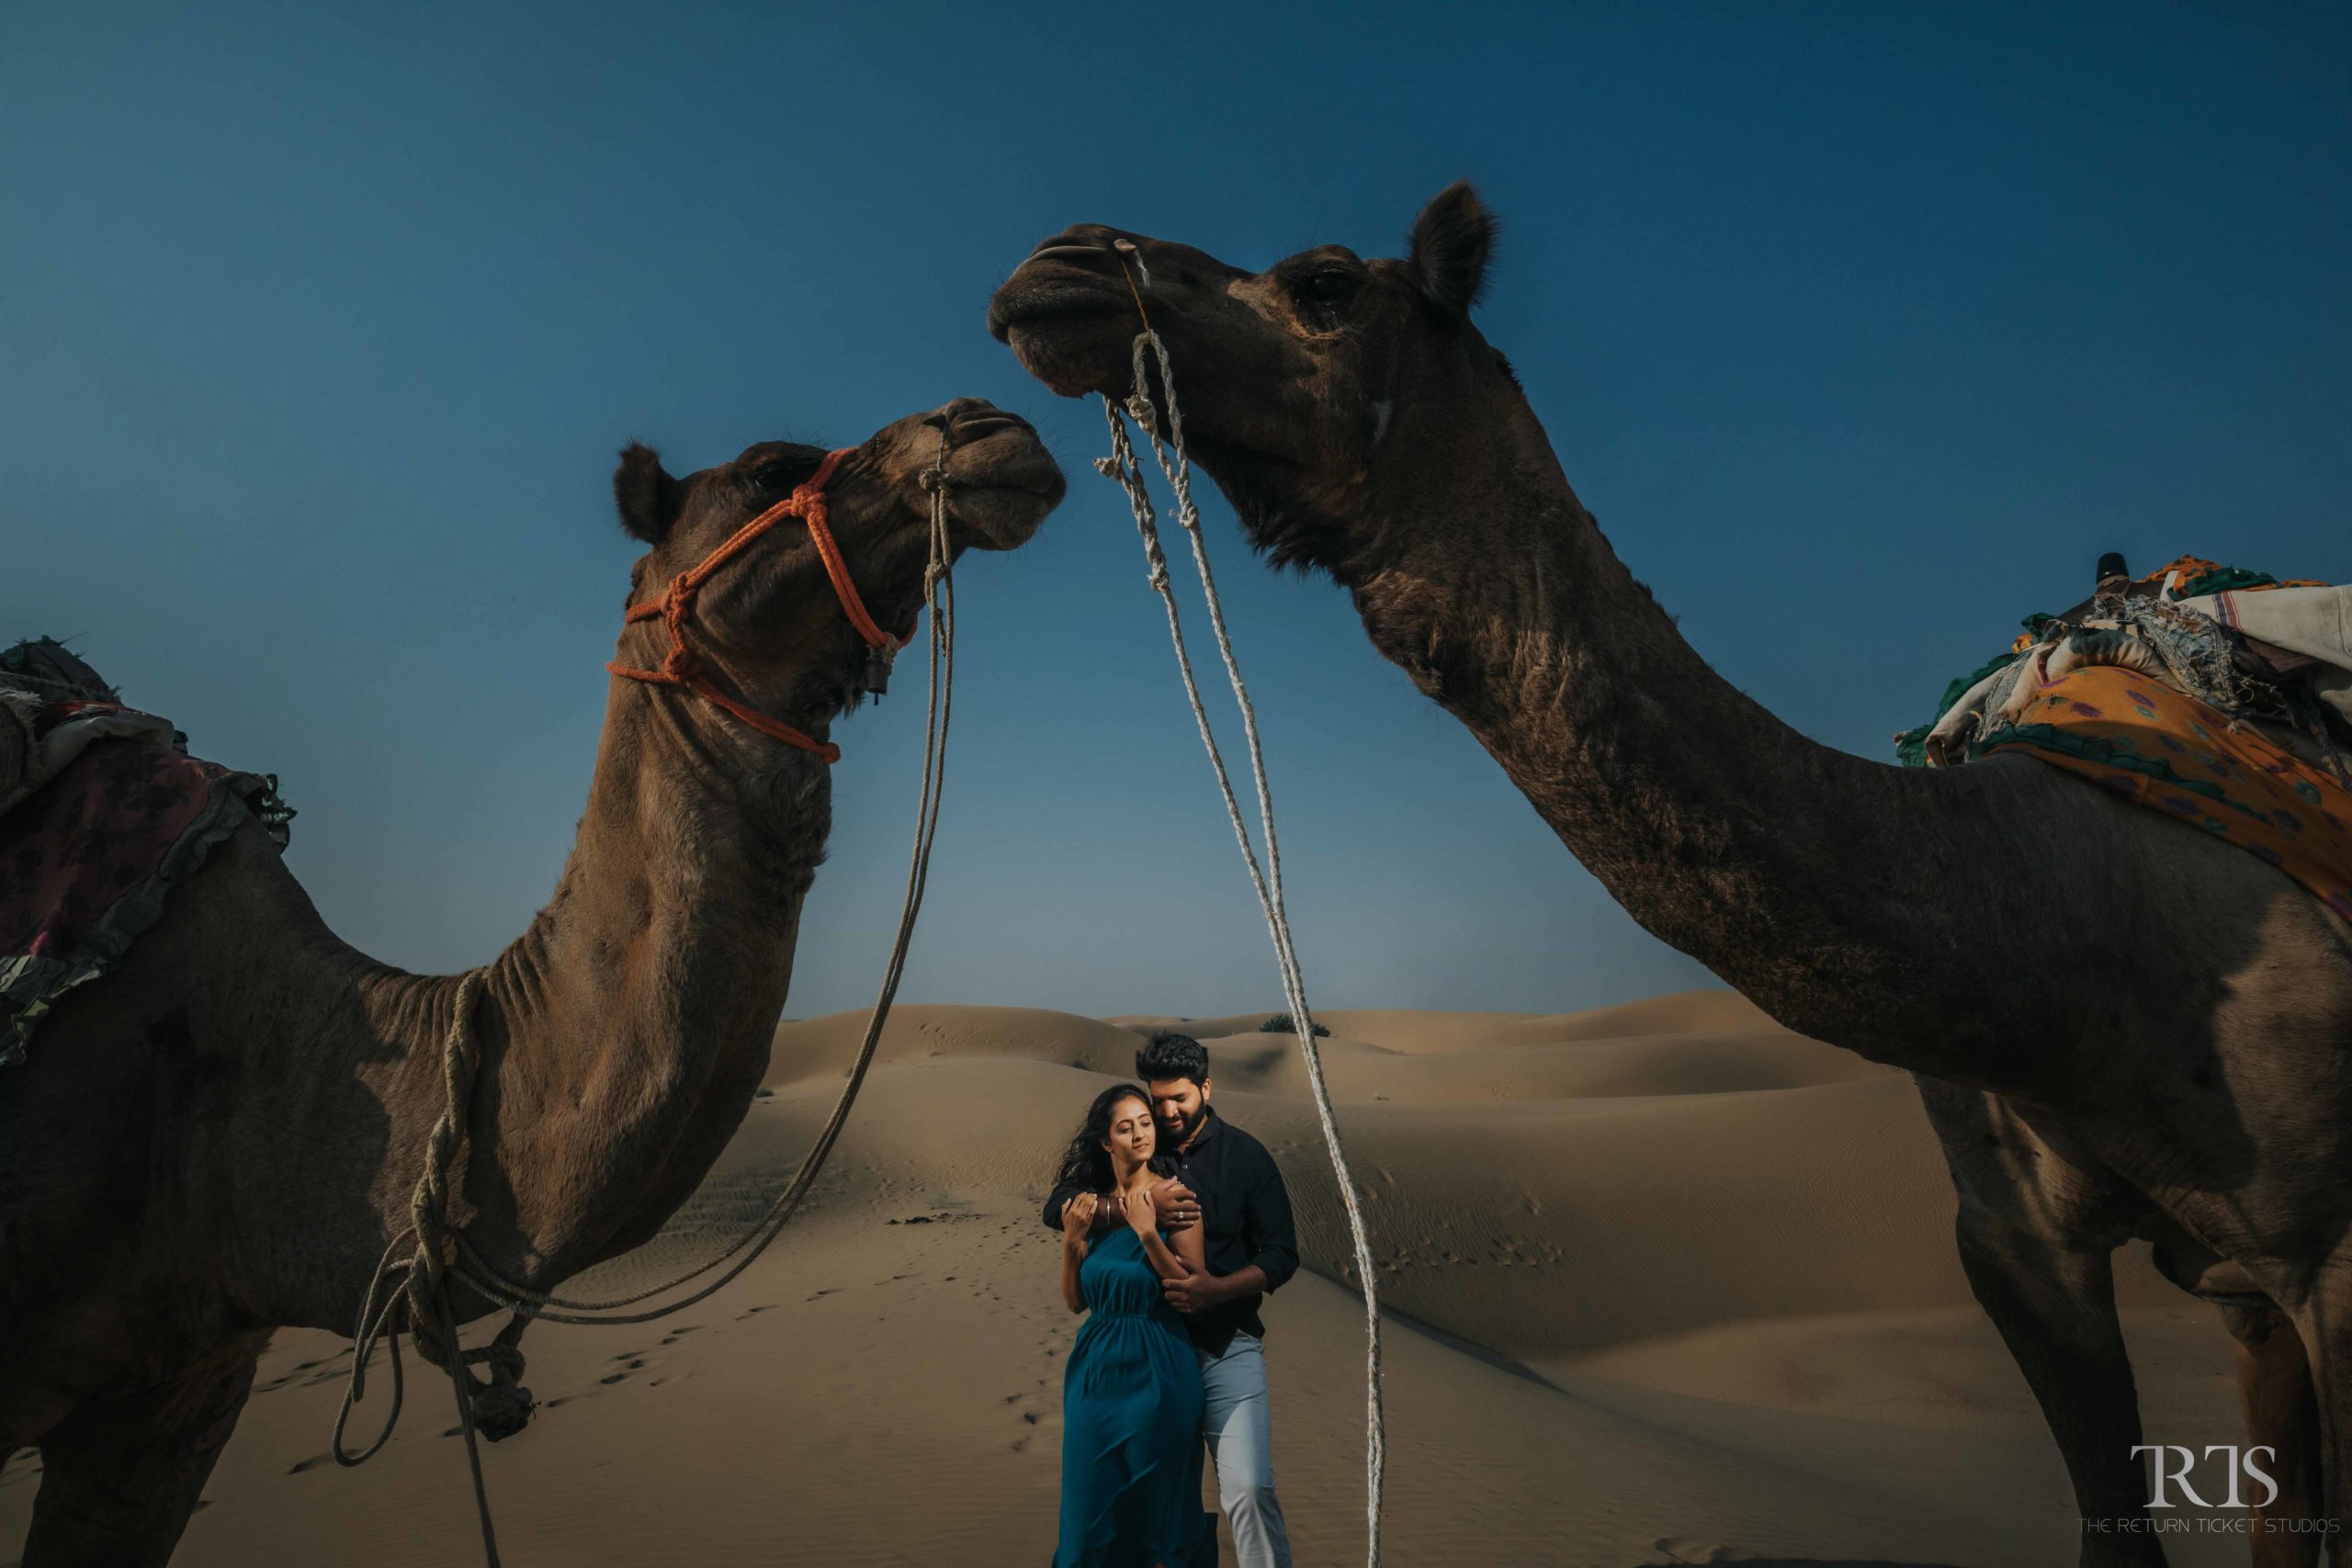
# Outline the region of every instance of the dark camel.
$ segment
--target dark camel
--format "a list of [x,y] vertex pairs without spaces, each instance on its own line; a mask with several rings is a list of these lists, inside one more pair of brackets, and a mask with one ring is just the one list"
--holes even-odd
[[[281,1324],[350,1331],[382,1249],[400,1230],[443,1093],[441,1053],[458,980],[409,975],[368,959],[331,934],[261,829],[249,823],[182,889],[116,974],[68,995],[0,1084],[0,1449],[39,1445],[45,1466],[23,1561],[26,1568],[164,1563],[246,1399],[258,1351]],[[676,690],[616,679],[575,848],[548,907],[489,965],[475,1019],[483,1055],[450,1215],[502,1269],[539,1290],[647,1240],[699,1182],[751,1105],[786,994],[800,911],[830,829],[831,768]],[[843,464],[828,490],[833,529],[866,605],[893,632],[915,619],[928,553],[930,498],[920,483],[945,431],[952,547],[1006,550],[1025,541],[1063,493],[1062,476],[1026,423],[972,399],[886,426]],[[709,581],[690,634],[732,696],[817,737],[861,694],[867,660],[803,526],[788,520]],[[632,602],[643,602],[814,472],[821,451],[763,442],[731,462],[677,480],[641,446],[625,452],[615,484],[624,526],[650,547],[633,570]],[[658,619],[621,632],[620,661],[658,667],[670,644]],[[458,1289],[461,1316],[487,1309]]]
[[[2250,1444],[2277,1447],[2280,1495],[2256,1519],[2257,1564],[2316,1562],[2319,1536],[2271,1533],[2265,1526],[2352,1516],[2352,930],[2271,866],[2022,758],[1926,772],[1877,764],[1812,743],[1711,671],[1620,561],[1572,490],[1507,363],[1472,323],[1495,227],[1473,191],[1457,184],[1419,215],[1406,258],[1367,261],[1330,244],[1250,273],[1184,245],[1087,224],[1046,240],[994,297],[989,326],[1056,392],[1128,394],[1137,291],[1176,367],[1190,447],[1273,563],[1322,569],[1351,594],[1374,645],[1476,736],[1568,847],[1645,929],[1702,962],[1790,1028],[1914,1072],[1959,1193],[1958,1248],[1968,1277],[2042,1407],[2086,1520],[2082,1564],[2160,1564],[2159,1539],[2128,1528],[2145,1519],[2144,1438],[2113,1297],[2110,1253],[2144,1236],[2174,1281],[2217,1303],[2236,1339]],[[2221,1495],[2219,1468],[2202,1468],[2201,1495]]]

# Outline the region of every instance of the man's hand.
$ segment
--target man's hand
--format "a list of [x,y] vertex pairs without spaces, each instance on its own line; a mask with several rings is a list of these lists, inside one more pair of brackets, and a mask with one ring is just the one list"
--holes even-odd
[[1200,1222],[1200,1209],[1194,1192],[1180,1181],[1170,1179],[1159,1183],[1152,1189],[1151,1198],[1159,1230],[1170,1233],[1185,1230]]
[[1198,1273],[1181,1280],[1162,1280],[1164,1298],[1174,1310],[1187,1314],[1216,1305],[1230,1297],[1226,1277]]
[[1091,1227],[1097,1206],[1097,1197],[1091,1193],[1079,1193],[1066,1201],[1062,1216],[1062,1226],[1065,1242],[1071,1245],[1083,1244]]

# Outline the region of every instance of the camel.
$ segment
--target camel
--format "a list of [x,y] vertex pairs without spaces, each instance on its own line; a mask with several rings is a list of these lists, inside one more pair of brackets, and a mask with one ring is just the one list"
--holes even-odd
[[1472,731],[1574,854],[1646,931],[1697,959],[1787,1027],[1913,1073],[1958,1191],[1957,1247],[1968,1279],[2043,1410],[2084,1517],[2083,1565],[2162,1563],[2161,1540],[2148,1532],[2142,1423],[2113,1298],[2112,1251],[2142,1236],[2174,1282],[2217,1303],[2234,1339],[2249,1443],[2277,1448],[2278,1494],[2256,1520],[2258,1564],[2315,1562],[2319,1538],[2278,1527],[2352,1514],[2352,929],[2267,863],[2023,758],[1905,770],[1844,754],[1801,736],[1708,667],[1621,562],[1572,489],[1509,366],[1473,323],[1496,228],[1476,193],[1458,183],[1418,216],[1406,257],[1368,261],[1325,244],[1251,273],[1185,245],[1087,223],[1045,240],[993,297],[989,327],[1056,393],[1129,395],[1139,309],[1170,349],[1189,446],[1272,565],[1322,570],[1350,594],[1374,647]]
[[[112,975],[65,996],[42,1025],[25,1064],[0,1076],[0,1452],[37,1444],[44,1462],[24,1566],[165,1562],[248,1394],[258,1352],[280,1325],[350,1331],[388,1242],[401,1232],[444,1094],[442,1054],[459,977],[413,976],[370,959],[334,938],[258,825],[250,822],[220,846]],[[576,845],[549,903],[485,970],[474,1015],[482,1060],[452,1188],[451,1218],[502,1270],[537,1290],[645,1242],[695,1189],[752,1105],[789,981],[799,919],[830,830],[831,767],[679,688],[614,679]],[[886,426],[840,464],[824,489],[842,556],[875,622],[897,634],[919,616],[932,513],[923,477],[944,455],[951,548],[1010,549],[1026,541],[1064,492],[1062,475],[1026,422],[968,398]],[[694,603],[688,638],[726,695],[815,739],[866,690],[867,647],[846,617],[808,530],[788,518],[735,556]],[[614,483],[623,525],[650,547],[631,573],[638,606],[819,470],[821,449],[765,441],[728,463],[677,479],[641,445],[624,452]],[[671,642],[660,617],[623,626],[619,663],[661,666]],[[462,1289],[452,1292],[461,1318],[490,1310]]]

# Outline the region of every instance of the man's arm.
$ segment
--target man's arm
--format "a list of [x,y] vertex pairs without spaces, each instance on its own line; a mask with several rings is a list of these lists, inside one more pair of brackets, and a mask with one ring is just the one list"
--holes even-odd
[[1252,1184],[1245,1209],[1244,1234],[1253,1250],[1250,1267],[1261,1272],[1264,1283],[1255,1288],[1270,1293],[1293,1278],[1298,1267],[1297,1246],[1290,1201],[1280,1170],[1269,1154],[1261,1153],[1263,1168]]
[[1056,1187],[1045,1203],[1042,1219],[1047,1227],[1057,1232],[1062,1229],[1062,1218],[1064,1206],[1069,1200],[1084,1190],[1074,1184],[1064,1183]]
[[1183,1280],[1163,1280],[1163,1294],[1176,1310],[1188,1314],[1249,1294],[1271,1292],[1295,1274],[1297,1264],[1296,1244],[1288,1195],[1278,1168],[1268,1155],[1262,1171],[1254,1174],[1243,1196],[1243,1235],[1254,1251],[1250,1261],[1230,1274],[1218,1276],[1203,1273]]
[[[1043,1212],[1044,1222],[1048,1228],[1057,1232],[1061,1230],[1064,1206],[1070,1199],[1085,1193],[1087,1190],[1074,1184],[1065,1183],[1057,1187],[1046,1202]],[[1090,1227],[1090,1231],[1101,1231],[1121,1223],[1113,1205],[1098,1204]],[[1178,1185],[1175,1190],[1189,1200],[1189,1190]],[[1154,1189],[1154,1194],[1157,1199],[1161,1189]]]
[[1162,1280],[1163,1295],[1173,1309],[1188,1314],[1252,1292],[1262,1293],[1269,1288],[1262,1269],[1252,1263],[1229,1275],[1218,1276],[1206,1273],[1205,1269],[1183,1280]]

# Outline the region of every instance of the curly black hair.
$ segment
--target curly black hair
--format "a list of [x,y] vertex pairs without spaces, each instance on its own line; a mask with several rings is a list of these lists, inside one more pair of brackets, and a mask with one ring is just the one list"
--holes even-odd
[[1173,1031],[1157,1031],[1148,1037],[1147,1043],[1136,1054],[1135,1066],[1138,1077],[1147,1083],[1185,1078],[1200,1086],[1209,1078],[1209,1056],[1204,1047],[1194,1038]]
[[[1114,1183],[1111,1157],[1106,1145],[1115,1106],[1130,1097],[1143,1103],[1147,1116],[1150,1114],[1150,1100],[1146,1089],[1133,1083],[1120,1083],[1104,1089],[1091,1104],[1081,1126],[1060,1157],[1053,1184],[1054,1188],[1073,1187],[1091,1192],[1107,1192]],[[1155,1154],[1148,1165],[1155,1173],[1165,1177],[1174,1172],[1173,1157],[1159,1153],[1155,1143]]]

